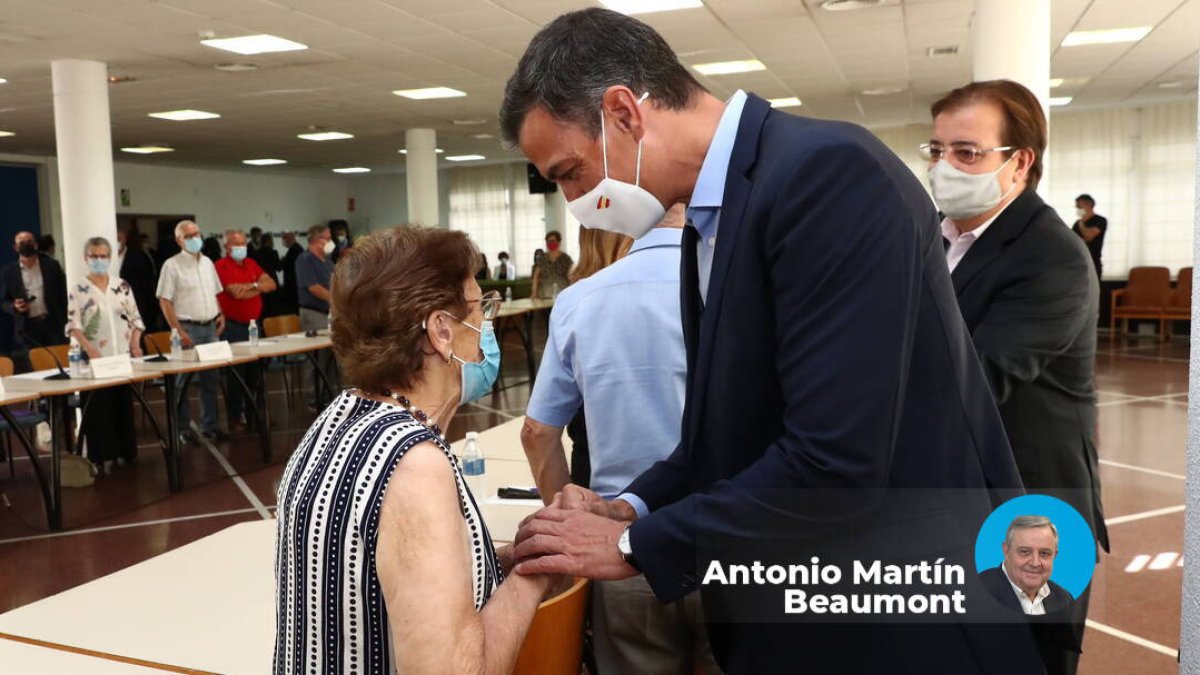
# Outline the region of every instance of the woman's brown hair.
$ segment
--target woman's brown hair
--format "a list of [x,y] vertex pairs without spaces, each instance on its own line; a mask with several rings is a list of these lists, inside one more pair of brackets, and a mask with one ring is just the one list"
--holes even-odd
[[568,275],[571,283],[587,278],[622,258],[629,252],[634,240],[626,235],[608,231],[581,227],[579,234],[579,259]]
[[332,344],[346,381],[368,392],[379,393],[386,389],[409,390],[420,381],[420,373],[429,348],[422,323],[433,311],[444,310],[460,318],[468,313],[463,284],[477,271],[479,252],[464,232],[420,227],[401,226],[372,233],[358,240],[338,260],[331,283]]

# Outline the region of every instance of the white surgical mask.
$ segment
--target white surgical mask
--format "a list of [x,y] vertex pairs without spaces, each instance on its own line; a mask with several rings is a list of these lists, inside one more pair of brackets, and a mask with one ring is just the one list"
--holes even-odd
[[1082,219],[1085,217],[1086,213],[1084,209],[1082,208],[1076,208],[1076,210],[1077,218]]
[[971,174],[954,167],[949,161],[943,159],[935,163],[929,171],[929,176],[935,202],[944,215],[953,220],[964,220],[978,216],[991,210],[1003,201],[1016,187],[1016,182],[1007,192],[1002,194],[997,178],[999,173],[1014,159],[1015,155],[991,173]]
[[335,252],[336,247],[335,243],[331,240],[327,240],[324,245],[323,250],[326,255],[330,255]]
[[[609,177],[606,134],[603,108],[601,114],[601,130],[605,177],[591,190],[582,196],[569,202],[568,206],[574,216],[584,227],[615,232],[638,239],[661,222],[667,212],[656,197],[640,186],[640,167],[642,152],[642,140],[638,143],[634,185]],[[639,106],[649,96],[647,92],[638,101]]]

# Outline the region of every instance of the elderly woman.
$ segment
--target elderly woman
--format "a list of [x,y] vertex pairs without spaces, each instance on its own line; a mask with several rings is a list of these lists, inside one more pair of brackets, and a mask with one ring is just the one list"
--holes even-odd
[[462,232],[419,228],[393,228],[362,237],[340,260],[332,280],[333,347],[347,380],[358,387],[342,392],[312,424],[281,476],[278,498],[276,673],[506,673],[512,669],[523,637],[552,579],[504,575],[486,526],[443,433],[460,405],[488,392],[499,370],[499,349],[490,322],[498,310],[499,296],[484,296],[474,278],[480,254]]
[[[125,354],[141,356],[140,340],[144,327],[133,292],[129,284],[110,271],[112,252],[110,244],[104,237],[94,237],[85,242],[84,255],[89,274],[81,281],[69,287],[66,334],[77,342],[90,359]],[[89,459],[102,470],[132,462],[136,455],[136,435],[133,419],[131,391],[126,387],[112,387],[83,394],[86,411],[80,433],[86,440]]]

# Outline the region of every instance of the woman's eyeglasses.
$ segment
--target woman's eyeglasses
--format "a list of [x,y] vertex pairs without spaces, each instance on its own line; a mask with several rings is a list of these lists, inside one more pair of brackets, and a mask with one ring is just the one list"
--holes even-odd
[[477,300],[470,300],[467,302],[480,302],[484,320],[494,320],[498,315],[499,310],[503,301],[502,297],[498,291],[490,291]]

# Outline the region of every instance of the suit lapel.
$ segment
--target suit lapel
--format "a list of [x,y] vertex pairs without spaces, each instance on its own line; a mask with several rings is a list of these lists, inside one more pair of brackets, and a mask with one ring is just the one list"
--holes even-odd
[[1012,202],[988,228],[980,239],[972,244],[951,275],[956,295],[960,295],[973,278],[999,256],[1006,246],[1021,235],[1037,211],[1046,206],[1034,190],[1028,189]]
[[[714,347],[716,326],[720,315],[726,278],[728,274],[752,183],[748,176],[756,160],[759,140],[770,105],[765,101],[751,93],[745,102],[727,173],[707,294],[699,327],[699,337],[695,361],[689,364],[689,372],[694,372],[695,376],[689,400],[695,402],[703,401],[710,373],[709,365]],[[700,415],[692,414],[689,419],[689,437],[695,432]],[[685,257],[695,258],[696,244],[689,246],[684,245]],[[698,240],[698,235],[693,234],[692,240]]]

